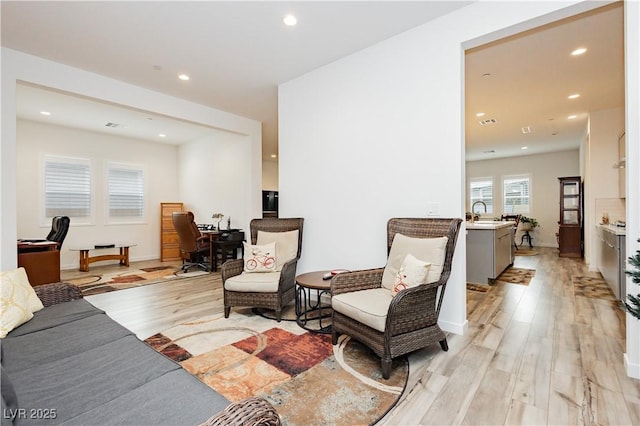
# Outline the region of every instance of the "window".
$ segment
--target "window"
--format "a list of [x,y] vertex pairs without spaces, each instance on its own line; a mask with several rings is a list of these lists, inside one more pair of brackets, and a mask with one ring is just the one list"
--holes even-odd
[[144,171],[141,167],[123,164],[109,163],[107,166],[107,186],[108,208],[108,217],[117,221],[128,220],[143,220],[145,211],[145,184]]
[[515,176],[506,176],[503,178],[504,198],[504,212],[509,213],[524,214],[530,212],[530,179],[529,175],[519,175]]
[[74,218],[86,218],[88,222],[92,212],[92,173],[90,160],[84,159],[50,156],[46,155],[44,159],[44,176],[43,180],[44,194],[44,210],[45,218],[51,218],[55,216],[68,216]]
[[[493,178],[472,178],[470,181],[470,205],[473,206],[473,203],[477,201],[483,201],[486,205],[486,213],[493,213]],[[484,212],[484,210],[479,210],[480,212]]]

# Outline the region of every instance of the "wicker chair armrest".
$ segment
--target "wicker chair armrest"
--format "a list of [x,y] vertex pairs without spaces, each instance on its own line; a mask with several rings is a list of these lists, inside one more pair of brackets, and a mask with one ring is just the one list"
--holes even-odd
[[297,266],[298,259],[296,258],[285,263],[282,268],[280,277],[279,286],[280,290],[286,290],[295,286],[295,278]]
[[331,281],[331,293],[332,295],[381,287],[382,276],[385,268],[377,268],[375,269],[361,270],[349,272],[341,273],[334,276]]
[[233,259],[225,262],[221,267],[221,274],[223,283],[228,279],[234,276],[240,275],[242,272],[244,267],[244,263],[243,259]]
[[229,405],[224,410],[210,418],[199,426],[201,426],[280,426],[281,424],[281,419],[274,407],[264,399],[255,397],[245,399]]
[[426,327],[437,323],[438,317],[438,288],[441,284],[440,280],[405,289],[395,295],[389,307],[385,329],[392,336],[420,328]]
[[72,284],[68,283],[60,282],[35,286],[34,289],[37,295],[45,307],[65,302],[83,298],[80,288]]

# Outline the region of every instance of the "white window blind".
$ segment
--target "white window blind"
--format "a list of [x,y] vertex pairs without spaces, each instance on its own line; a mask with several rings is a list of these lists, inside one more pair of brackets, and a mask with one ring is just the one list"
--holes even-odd
[[107,190],[108,194],[108,214],[110,218],[144,218],[145,190],[144,171],[139,167],[114,164],[108,164]]
[[91,164],[89,160],[46,156],[44,162],[44,202],[46,218],[63,215],[77,218],[90,217],[91,213]]
[[[473,206],[473,203],[477,201],[481,201],[485,203],[487,207],[486,213],[493,213],[493,182],[492,178],[472,178],[470,181],[470,206]],[[484,207],[476,207],[478,213],[479,212],[484,213]]]
[[520,175],[518,176],[505,176],[503,180],[504,194],[504,209],[505,213],[518,213],[522,214],[530,212],[530,177],[527,175]]

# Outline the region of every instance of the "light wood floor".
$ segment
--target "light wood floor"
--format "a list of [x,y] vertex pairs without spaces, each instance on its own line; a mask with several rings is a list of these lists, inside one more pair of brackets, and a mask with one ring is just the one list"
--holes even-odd
[[[559,258],[555,249],[541,249],[541,255],[516,257],[515,267],[535,269],[536,275],[528,286],[513,284],[496,284],[486,293],[469,291],[467,307],[469,326],[465,336],[449,335],[449,352],[443,352],[438,345],[410,354],[410,380],[399,402],[379,423],[383,425],[451,424],[496,425],[536,424],[567,425],[640,425],[640,381],[626,377],[623,362],[625,331],[623,311],[612,302],[574,295],[571,277],[575,275],[592,276],[581,260]],[[88,297],[86,298],[143,339],[172,325],[201,316],[222,312],[221,289],[209,279],[170,282]]]

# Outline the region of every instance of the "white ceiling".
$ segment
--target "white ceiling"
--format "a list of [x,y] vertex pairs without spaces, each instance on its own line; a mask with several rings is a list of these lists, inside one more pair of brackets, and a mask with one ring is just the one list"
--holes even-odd
[[[441,1],[375,2],[14,2],[1,1],[3,46],[104,75],[126,82],[261,121],[263,125],[263,159],[277,152],[277,85],[470,3]],[[468,160],[495,158],[576,148],[584,135],[588,111],[624,106],[622,3],[608,7],[471,50],[466,56],[466,147]],[[155,141],[178,144],[196,139],[216,130],[165,117],[28,86],[18,86],[18,117]],[[283,26],[282,17],[293,12],[299,20],[296,27]],[[480,126],[475,114],[481,111],[487,114],[480,119],[496,119],[496,124]],[[576,58],[568,55],[575,47],[588,47],[587,54]],[[192,77],[187,83],[176,79],[182,71]],[[577,92],[582,96],[571,102],[566,97]],[[107,122],[122,124],[117,128],[104,127]],[[53,114],[47,117],[38,114],[44,108]],[[532,128],[530,134],[521,133],[524,126]],[[565,117],[576,114],[577,118],[569,121]]]
[[[286,2],[197,1],[87,2],[16,2],[2,1],[2,45],[10,48],[97,73],[153,90],[261,121],[263,125],[263,157],[267,159],[277,151],[277,85],[470,3],[457,1],[421,2],[412,1]],[[296,14],[299,23],[294,27],[286,27],[282,18],[289,13]],[[179,73],[187,73],[191,78],[187,83],[176,79]],[[113,121],[106,116],[100,121]],[[83,114],[75,114],[79,121]]]

